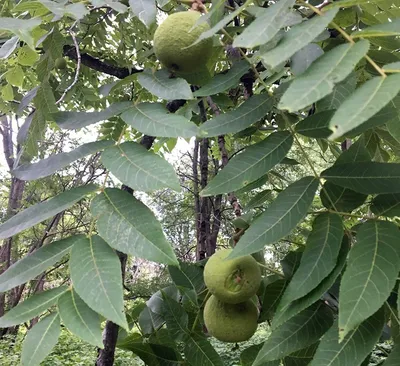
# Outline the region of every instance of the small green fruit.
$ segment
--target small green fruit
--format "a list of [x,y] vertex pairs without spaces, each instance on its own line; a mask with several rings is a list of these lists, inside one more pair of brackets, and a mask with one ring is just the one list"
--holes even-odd
[[198,71],[203,71],[207,62],[210,58],[212,54],[212,47],[213,43],[212,38],[205,39],[193,46],[191,46],[199,37],[205,31],[211,29],[206,21],[197,26],[196,23],[201,16],[199,12],[195,11],[186,11],[184,12],[178,12],[168,16],[162,24],[157,29],[154,35],[154,50],[157,57],[164,66],[174,72],[186,73],[190,73]]
[[261,282],[261,272],[257,261],[250,255],[248,255],[230,260],[224,260],[232,251],[232,249],[225,249],[217,252],[210,258],[206,264],[204,271],[204,281],[210,292],[220,300],[227,303],[234,304],[246,301],[251,297],[256,294]]
[[208,331],[211,335],[221,341],[228,342],[240,342],[248,340],[255,332],[257,328],[258,310],[255,304],[250,300],[236,304],[229,304],[219,301],[215,296],[211,296],[206,303],[204,310],[204,321]]
[[55,61],[55,68],[58,69],[65,69],[67,67],[67,63],[65,59],[63,58],[57,58]]

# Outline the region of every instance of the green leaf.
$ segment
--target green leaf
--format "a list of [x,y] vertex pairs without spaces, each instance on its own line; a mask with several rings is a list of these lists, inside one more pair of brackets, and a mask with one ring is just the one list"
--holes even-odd
[[252,23],[245,28],[243,32],[234,39],[233,47],[253,48],[260,45],[265,44],[272,40],[283,27],[290,25],[287,24],[289,19],[290,9],[294,4],[295,0],[284,0],[275,3],[266,9],[258,6],[255,11],[256,18]]
[[288,282],[284,279],[278,279],[273,282],[266,285],[262,299],[262,306],[259,318],[261,322],[262,321],[271,320],[279,304],[279,302],[283,295]]
[[146,306],[140,314],[138,322],[142,333],[146,335],[153,333],[155,331],[159,330],[160,327],[164,324],[164,320],[162,316],[159,314],[155,313],[150,310],[148,306]]
[[9,267],[7,270],[0,275],[0,292],[5,292],[34,278],[56,263],[69,252],[71,247],[76,243],[78,244],[85,240],[84,235],[76,235],[46,245],[35,251],[31,254],[23,258]]
[[86,304],[78,295],[73,289],[68,291],[58,299],[58,308],[59,314],[64,325],[74,334],[83,340],[91,344],[100,348],[103,348],[101,324],[101,320],[99,315],[86,305]]
[[153,136],[166,137],[190,137],[195,136],[198,132],[198,127],[183,116],[169,113],[163,105],[158,103],[141,103],[134,106],[123,113],[121,117],[125,122],[140,132]]
[[354,44],[347,43],[336,47],[320,57],[301,75],[293,80],[281,99],[278,106],[281,109],[285,109],[291,112],[300,110],[306,107],[328,95],[333,91],[335,84],[344,80],[353,70],[362,57],[365,56],[369,48],[369,41],[362,40]]
[[316,343],[308,347],[301,350],[295,352],[286,357],[285,357],[283,361],[285,366],[305,366],[309,365],[312,360],[315,353],[319,344],[319,342]]
[[219,115],[204,123],[200,128],[204,135],[208,137],[212,137],[224,134],[236,133],[248,127],[262,118],[272,109],[274,101],[266,94],[262,94],[253,96],[243,103],[236,109]]
[[353,191],[353,190],[341,187],[335,184],[328,181],[323,186],[321,190],[320,197],[322,203],[326,208],[337,211],[342,212],[350,212],[362,205],[366,201],[367,195]]
[[31,31],[36,27],[41,24],[41,19],[39,18],[24,19],[14,18],[0,18],[0,30],[4,30],[9,31],[13,33],[26,43],[30,48],[34,50],[35,48],[34,40],[32,36]]
[[129,0],[129,4],[132,12],[148,29],[156,20],[157,11],[156,4],[154,0]]
[[24,180],[34,180],[48,176],[65,167],[71,163],[88,155],[96,152],[114,144],[114,141],[94,141],[96,142],[86,143],[71,151],[52,155],[35,163],[22,165],[13,170],[12,174],[19,179]]
[[387,71],[388,72],[400,72],[400,61],[398,62],[394,62],[387,64],[383,66],[383,70]]
[[387,299],[395,285],[400,268],[399,246],[398,244],[399,228],[394,224],[389,222],[377,221],[368,221],[361,225],[357,231],[357,241],[350,251],[347,266],[341,282],[339,306],[339,336],[342,339],[352,330],[377,311]]
[[265,362],[279,359],[313,344],[332,326],[333,320],[333,313],[323,302],[319,302],[304,310],[292,318],[274,331],[265,342],[254,363],[254,366],[262,366]]
[[162,99],[168,100],[179,99],[193,99],[193,95],[189,85],[186,80],[181,78],[171,77],[171,74],[166,70],[163,69],[153,72],[150,70],[146,70],[138,75],[137,79],[141,86],[146,89],[154,95]]
[[321,299],[328,290],[332,287],[342,271],[346,263],[348,251],[349,251],[349,241],[347,237],[344,237],[342,243],[339,254],[337,264],[331,273],[315,288],[307,295],[285,306],[279,305],[276,311],[276,314],[272,322],[272,328],[274,329],[280,326],[297,314]]
[[329,138],[332,140],[341,136],[359,126],[373,116],[389,103],[400,91],[400,74],[393,74],[385,78],[381,77],[373,78],[366,82],[353,93],[352,96],[342,103],[334,115],[330,122],[330,127],[333,133]]
[[284,295],[279,306],[284,307],[293,301],[305,296],[318,286],[332,271],[336,265],[344,231],[341,217],[335,214],[323,213],[316,217],[313,223],[312,230],[307,240],[306,247],[301,258],[301,263],[288,285]]
[[13,53],[17,46],[19,41],[19,37],[17,36],[13,36],[5,42],[3,44],[0,48],[0,59],[6,59]]
[[185,356],[186,360],[189,364],[207,366],[224,366],[224,364],[220,357],[216,351],[207,340],[204,336],[199,334],[194,333],[189,336],[185,337],[184,344],[185,344],[184,351]]
[[115,252],[111,249],[103,239],[96,235],[89,238],[73,246],[69,262],[71,279],[75,290],[85,303],[96,312],[124,328],[128,330],[128,325],[124,313],[124,309],[121,268],[119,259]]
[[290,233],[305,216],[312,202],[318,186],[318,181],[312,177],[305,177],[292,184],[278,195],[276,199],[271,203],[264,213],[259,216],[241,238],[228,258],[233,258],[253,253],[261,249],[266,245],[276,242]]
[[180,304],[176,301],[172,299],[162,291],[163,300],[163,314],[166,321],[167,328],[171,338],[176,341],[182,341],[184,336],[189,332],[188,325],[188,315]]
[[145,147],[133,142],[127,142],[107,149],[102,153],[101,160],[105,167],[123,183],[135,190],[144,191],[152,191],[163,188],[170,188],[178,192],[181,190],[177,176],[172,166],[165,160],[152,152],[149,152]]
[[400,35],[400,18],[392,19],[391,22],[370,26],[358,31],[353,32],[351,35],[353,38],[357,38],[362,37],[362,38],[375,37],[398,36]]
[[14,67],[9,69],[5,75],[5,77],[9,84],[16,87],[22,88],[22,87],[24,80],[24,74],[23,70],[21,66],[18,65]]
[[315,138],[326,138],[333,132],[329,128],[329,122],[335,112],[334,110],[326,110],[319,113],[314,114],[307,117],[298,123],[295,128],[296,132],[305,136]]
[[200,193],[201,196],[208,196],[231,192],[244,187],[253,181],[259,178],[271,169],[283,159],[291,148],[293,141],[292,135],[286,131],[282,131],[273,133],[259,143],[247,147],[245,151],[233,157],[230,161],[211,181]]
[[250,183],[241,189],[237,190],[236,193],[237,194],[243,194],[248,192],[254,189],[262,187],[267,182],[269,178],[269,174],[267,173],[260,178]]
[[171,246],[167,241],[159,222],[149,208],[129,193],[116,188],[108,188],[94,198],[91,204],[91,212],[97,219],[97,227],[99,233],[110,246],[122,252],[136,257],[143,258],[160,263],[177,265],[178,262]]
[[[260,344],[256,344],[249,347],[243,350],[240,355],[240,365],[243,366],[252,366],[255,359],[256,359],[257,355],[261,348],[262,348],[263,344],[262,343]],[[280,360],[276,361],[273,361],[269,363],[264,364],[264,366],[279,366],[280,364]]]
[[70,207],[90,193],[94,192],[98,187],[93,184],[89,184],[89,185],[73,188],[58,195],[44,202],[31,206],[12,217],[0,226],[0,239],[4,239],[12,236],[45,220]]
[[61,111],[53,114],[53,118],[59,127],[65,129],[77,129],[82,128],[95,123],[106,120],[123,112],[128,109],[132,107],[133,103],[129,101],[124,102],[118,102],[111,105],[103,111],[97,112],[73,112]]
[[336,321],[330,329],[321,340],[313,360],[309,366],[331,365],[332,366],[348,366],[351,359],[351,366],[359,366],[373,349],[381,334],[385,319],[383,309],[380,310],[354,329],[340,342],[338,334],[338,325]]
[[260,192],[259,192],[253,197],[251,199],[246,206],[245,205],[244,211],[250,211],[250,210],[258,207],[263,205],[264,204],[266,200],[270,199],[272,196],[272,191],[270,190],[265,190]]
[[41,314],[56,303],[58,298],[67,291],[67,286],[62,286],[60,287],[38,293],[31,296],[28,299],[9,310],[4,316],[0,318],[0,328],[5,328],[17,325],[28,321],[37,316]]
[[325,12],[323,16],[318,16],[311,18],[311,19],[293,27],[287,32],[284,35],[282,39],[275,48],[261,55],[262,60],[271,68],[276,68],[281,63],[285,61],[305,46],[314,40],[314,38],[322,32],[334,18],[338,11],[338,8]]
[[389,355],[386,359],[382,366],[398,366],[400,363],[400,346],[399,344],[395,344],[391,351]]
[[400,194],[383,194],[375,197],[372,201],[370,206],[372,213],[378,216],[382,215],[383,216],[391,217],[400,216]]
[[290,63],[290,67],[291,71],[294,76],[298,76],[302,74],[309,68],[312,63],[324,54],[323,49],[318,45],[314,43],[310,43],[295,53],[291,58]]
[[317,111],[332,110],[336,110],[354,91],[356,89],[357,77],[355,72],[353,72],[343,81],[339,83],[333,88],[333,92],[317,102],[316,107]]
[[250,66],[248,62],[244,60],[236,63],[224,74],[218,74],[213,77],[212,80],[195,92],[193,96],[199,97],[208,96],[220,93],[225,91],[235,86],[239,83],[240,78],[248,71]]
[[60,333],[60,321],[58,313],[54,313],[47,316],[32,327],[27,334],[22,346],[21,357],[21,365],[30,366],[35,366],[40,364],[52,350],[58,341]]
[[350,163],[335,165],[322,172],[320,176],[331,182],[340,186],[351,189],[357,192],[368,194],[391,193],[395,193],[400,192],[400,187],[398,183],[400,178],[400,164],[388,163],[366,162],[358,162],[356,163]]
[[201,266],[194,263],[180,262],[179,266],[168,266],[168,270],[171,278],[175,285],[179,287],[183,287],[191,289],[195,292],[200,293],[204,288],[203,273],[203,269]]

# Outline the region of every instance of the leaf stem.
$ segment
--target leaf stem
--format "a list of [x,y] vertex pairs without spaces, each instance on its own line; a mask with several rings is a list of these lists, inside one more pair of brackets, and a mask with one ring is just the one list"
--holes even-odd
[[277,275],[283,278],[285,278],[285,276],[279,271],[269,266],[262,264],[258,262],[258,265],[263,268],[267,269],[268,271]]

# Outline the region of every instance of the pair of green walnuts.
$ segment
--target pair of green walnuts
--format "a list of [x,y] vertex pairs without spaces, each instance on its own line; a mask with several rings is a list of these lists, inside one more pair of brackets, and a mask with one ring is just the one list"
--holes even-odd
[[226,259],[232,251],[232,249],[223,249],[214,254],[207,262],[204,271],[204,281],[209,291],[212,295],[207,301],[203,312],[205,325],[209,333],[220,341],[235,343],[245,341],[252,337],[256,330],[258,325],[257,321],[259,314],[256,303],[257,299],[256,294],[260,286],[261,280],[261,272],[258,262],[250,255],[245,256],[233,259]]

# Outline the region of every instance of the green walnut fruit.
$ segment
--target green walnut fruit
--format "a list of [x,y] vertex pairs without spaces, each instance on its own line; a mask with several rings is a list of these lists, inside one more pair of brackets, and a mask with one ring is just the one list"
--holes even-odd
[[218,300],[215,296],[211,296],[206,303],[204,310],[204,322],[209,333],[214,337],[221,341],[228,342],[240,342],[248,340],[255,332],[257,328],[258,310],[255,304],[250,300],[236,304],[228,304]]
[[246,301],[251,297],[256,294],[261,282],[261,272],[257,261],[250,255],[245,256],[228,260],[224,260],[232,251],[232,249],[225,249],[217,252],[207,261],[204,271],[204,280],[206,285],[210,292],[220,300],[227,303],[234,304]]
[[65,59],[63,58],[57,58],[55,61],[55,68],[60,69],[65,69],[67,67],[67,63]]
[[209,60],[212,54],[212,38],[205,39],[193,46],[191,46],[199,37],[205,31],[209,30],[210,28],[207,22],[203,22],[197,26],[196,23],[201,16],[199,12],[195,11],[176,12],[167,17],[163,23],[158,27],[154,35],[154,49],[156,56],[165,67],[174,72],[187,74],[199,71],[204,71]]

